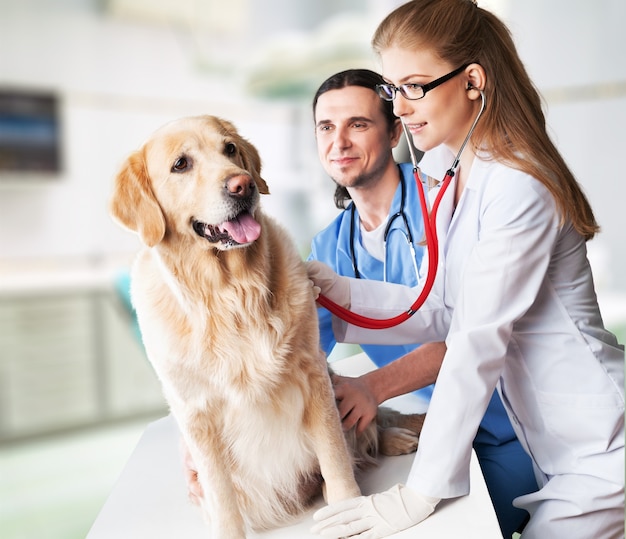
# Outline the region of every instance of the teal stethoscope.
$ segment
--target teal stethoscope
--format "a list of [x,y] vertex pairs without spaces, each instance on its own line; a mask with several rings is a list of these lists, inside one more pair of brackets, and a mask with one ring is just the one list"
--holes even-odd
[[[407,216],[405,212],[406,194],[406,185],[402,173],[400,172],[401,197],[399,210],[389,217],[383,233],[383,249],[384,253],[383,266],[383,280],[387,282],[387,266],[388,254],[387,243],[392,230],[397,230],[397,232],[403,234],[411,254],[411,258],[416,278],[416,284],[419,284],[419,270],[417,265],[415,247],[414,249],[413,237]],[[354,202],[351,206],[350,227],[349,237],[350,243],[350,253],[353,270],[355,278],[360,279],[361,275],[358,268],[355,245],[356,236],[355,232],[357,219]],[[392,226],[397,219],[402,219],[403,228],[392,229]],[[416,160],[413,154],[411,159]]]
[[[473,88],[480,92],[481,98],[481,105],[479,111],[450,168],[446,173],[432,207],[433,211],[429,212],[423,185],[421,181],[415,153],[410,142],[411,138],[406,125],[402,123],[412,160],[414,177],[417,184],[423,218],[428,255],[428,270],[425,283],[418,297],[408,310],[388,319],[374,319],[354,313],[320,294],[317,300],[320,306],[324,307],[343,320],[353,325],[368,329],[386,329],[397,325],[409,319],[423,304],[431,290],[434,282],[438,263],[438,242],[436,228],[436,216],[439,204],[458,168],[460,157],[472,134],[485,108],[486,101],[483,90]],[[399,217],[406,219],[403,202]],[[354,260],[353,258],[354,270],[358,271]],[[407,231],[410,231],[407,225]]]

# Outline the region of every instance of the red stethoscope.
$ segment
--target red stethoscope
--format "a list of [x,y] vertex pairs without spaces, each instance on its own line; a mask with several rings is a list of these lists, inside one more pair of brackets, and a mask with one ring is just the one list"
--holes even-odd
[[436,216],[440,202],[457,170],[461,155],[467,144],[485,108],[486,102],[484,92],[480,89],[481,99],[481,107],[465,139],[458,152],[452,165],[447,171],[432,206],[432,211],[429,212],[424,187],[420,178],[415,152],[406,125],[402,123],[403,129],[407,140],[413,168],[413,174],[417,184],[421,210],[423,218],[428,257],[428,269],[424,287],[415,301],[408,310],[390,318],[384,319],[376,319],[363,316],[353,312],[337,304],[328,298],[320,294],[317,300],[320,306],[327,308],[333,314],[353,325],[367,329],[387,329],[405,322],[423,305],[431,290],[435,279],[438,262],[438,241],[436,227]]

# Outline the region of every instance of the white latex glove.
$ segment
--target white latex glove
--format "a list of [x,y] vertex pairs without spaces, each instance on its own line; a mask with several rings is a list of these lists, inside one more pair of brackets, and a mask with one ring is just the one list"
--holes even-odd
[[309,285],[311,288],[314,299],[317,300],[321,292],[321,291],[320,287],[315,285],[314,281],[309,279]]
[[336,273],[327,265],[318,261],[307,261],[306,265],[309,278],[314,283],[314,289],[319,287],[320,293],[339,305],[346,308],[350,308],[350,286],[348,278],[340,276]]
[[361,539],[379,539],[398,532],[417,524],[429,516],[434,510],[440,499],[420,495],[404,485],[398,484],[389,490],[369,496],[348,499],[325,507],[317,511],[313,517],[318,523],[310,530],[325,537],[338,539],[344,537],[357,537]]

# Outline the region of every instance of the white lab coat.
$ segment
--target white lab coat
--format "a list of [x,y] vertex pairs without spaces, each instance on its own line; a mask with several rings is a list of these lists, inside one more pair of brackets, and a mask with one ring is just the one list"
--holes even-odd
[[[534,513],[538,502],[562,496],[586,512],[602,509],[603,498],[610,506],[621,503],[623,516],[624,454],[624,351],[611,333],[605,330],[599,312],[584,241],[567,222],[561,227],[552,196],[538,180],[494,161],[475,158],[461,201],[453,212],[455,184],[451,184],[442,201],[437,218],[439,241],[439,266],[435,286],[424,306],[408,322],[389,330],[366,330],[334,320],[335,334],[345,333],[343,340],[356,343],[401,343],[446,340],[448,348],[437,382],[415,460],[407,484],[423,494],[444,498],[460,496],[469,492],[469,462],[473,439],[494,388],[498,388],[517,435],[535,463],[541,490],[519,504]],[[397,285],[351,280],[351,310],[375,318],[385,318],[406,310],[420,291]],[[537,532],[524,533],[524,537],[561,537],[553,526],[541,529],[539,520],[549,521],[560,509],[552,509],[537,519]],[[589,524],[582,537],[620,536]],[[568,478],[556,494],[548,487],[553,477]],[[427,174],[442,178],[444,169],[426,170]],[[593,478],[592,487],[576,479],[584,476]]]

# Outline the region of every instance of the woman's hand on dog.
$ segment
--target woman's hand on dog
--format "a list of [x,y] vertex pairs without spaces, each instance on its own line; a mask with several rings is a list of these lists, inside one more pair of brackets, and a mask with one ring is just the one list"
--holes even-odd
[[313,517],[317,524],[311,529],[312,533],[317,533],[331,539],[338,539],[346,537],[376,539],[381,539],[411,527],[427,518],[434,510],[440,499],[422,495],[401,484],[397,484],[388,490],[371,495],[347,499],[324,507],[316,512]]
[[310,279],[309,280],[309,284],[311,288],[314,299],[317,300],[321,293],[321,290],[319,286],[316,286],[314,281]]
[[367,383],[367,379],[362,376],[355,378],[333,375],[332,379],[337,405],[342,422],[343,429],[347,431],[356,425],[356,430],[357,434],[361,434],[376,417],[378,409],[378,403],[371,389]]
[[348,278],[339,275],[332,270],[328,265],[316,260],[305,262],[309,280],[313,282],[314,297],[318,298],[320,294],[326,297],[341,306],[346,308],[350,307],[351,298],[350,293],[350,282]]

